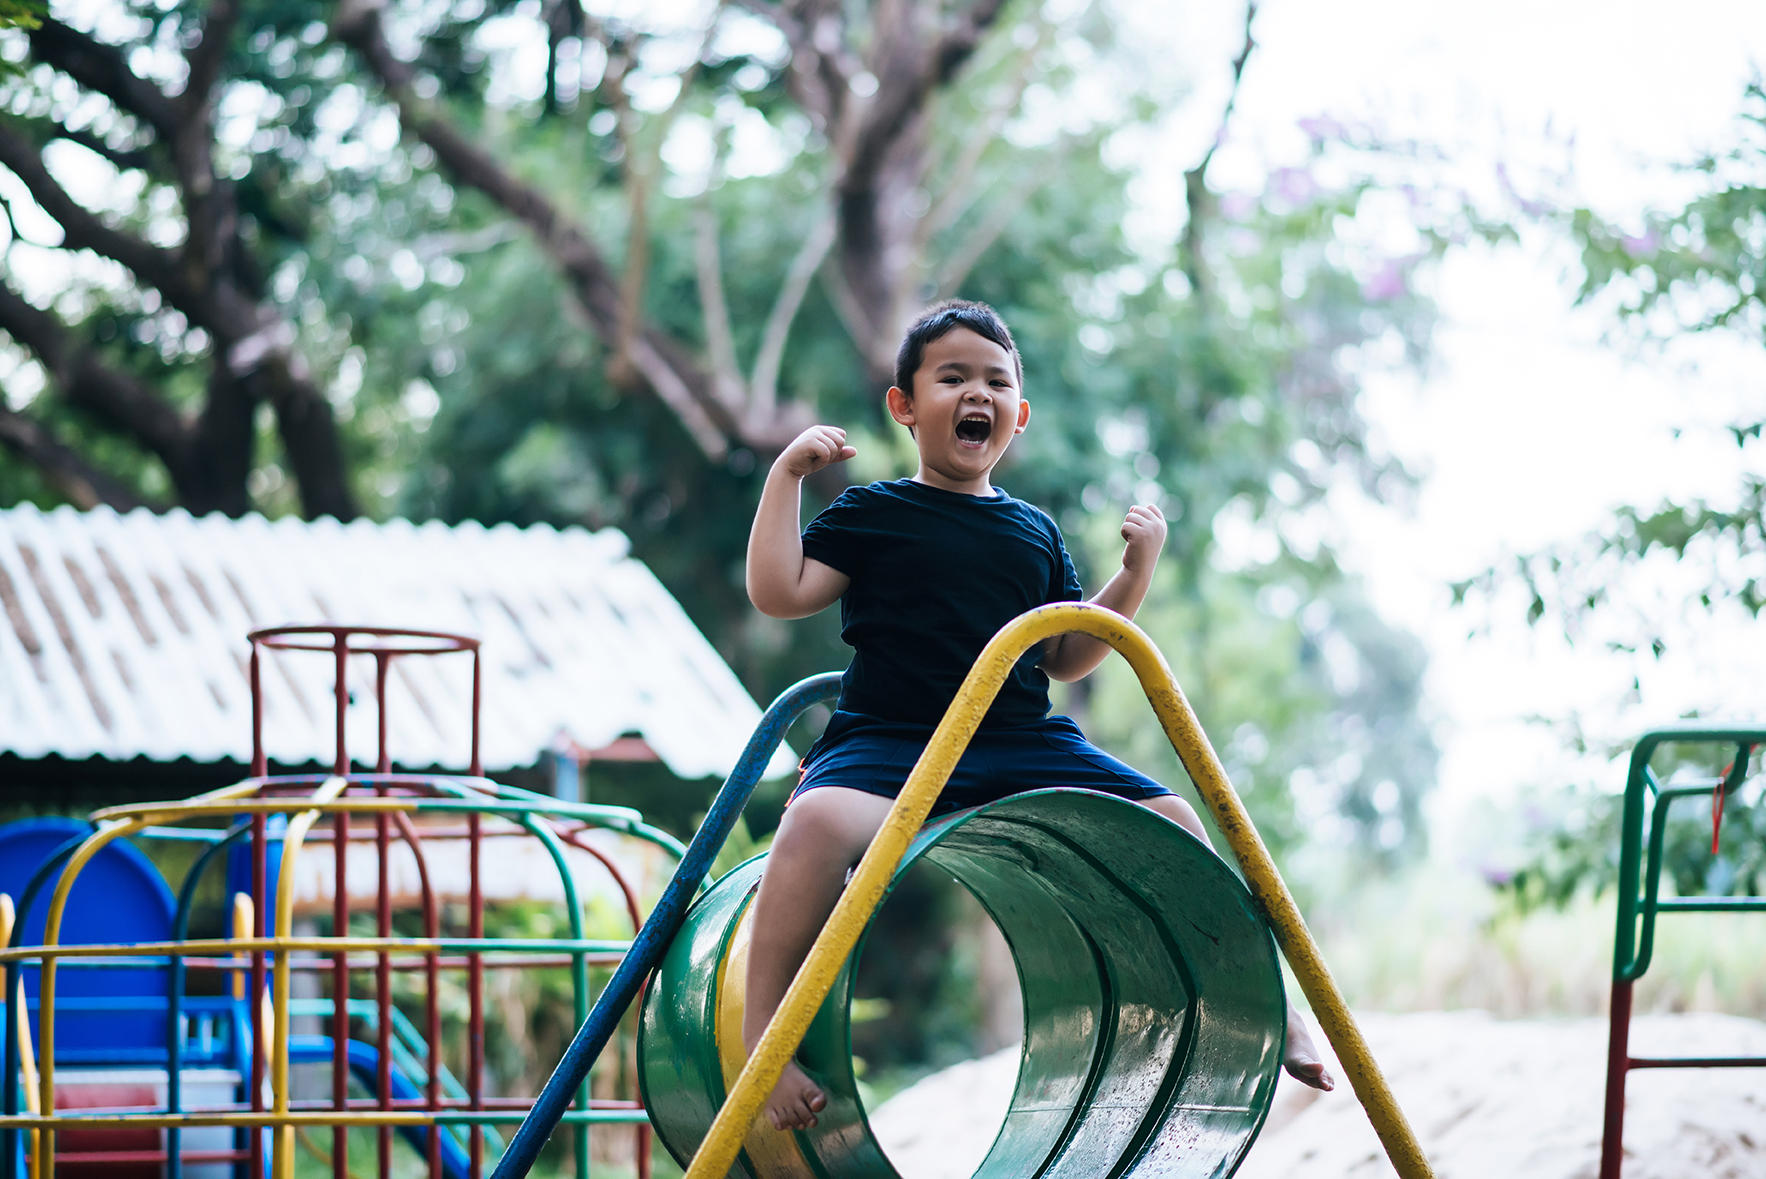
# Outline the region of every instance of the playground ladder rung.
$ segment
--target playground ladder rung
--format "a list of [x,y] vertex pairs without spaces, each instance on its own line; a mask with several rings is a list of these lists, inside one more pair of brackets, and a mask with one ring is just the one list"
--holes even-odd
[[1626,1069],[1671,1068],[1723,1068],[1766,1067],[1766,1057],[1718,1057],[1696,1058],[1641,1058],[1631,1057],[1626,1060]]
[[1766,898],[1756,897],[1738,897],[1718,898],[1696,897],[1692,898],[1672,898],[1655,901],[1653,905],[1657,910],[1666,911],[1746,912],[1751,911],[1766,911]]

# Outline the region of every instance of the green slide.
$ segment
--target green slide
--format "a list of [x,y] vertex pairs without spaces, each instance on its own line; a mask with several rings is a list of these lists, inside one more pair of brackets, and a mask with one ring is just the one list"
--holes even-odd
[[[1248,891],[1227,865],[1183,830],[1139,806],[1097,793],[1057,790],[1019,795],[927,824],[894,878],[923,858],[966,886],[994,918],[1013,951],[1024,995],[1024,1049],[1010,1110],[977,1179],[1083,1179],[1225,1177],[1237,1168],[1266,1117],[1284,1052],[1285,998],[1274,942]],[[644,993],[639,1048],[642,1095],[663,1143],[683,1166],[691,1159],[743,1061],[739,1035],[749,907],[765,861],[757,857],[725,875],[697,902]],[[830,1095],[812,1130],[780,1133],[758,1119],[732,1174],[754,1179],[894,1179],[896,1174],[868,1128],[853,1075],[849,1032],[853,977],[850,960],[809,1029],[798,1058]]]

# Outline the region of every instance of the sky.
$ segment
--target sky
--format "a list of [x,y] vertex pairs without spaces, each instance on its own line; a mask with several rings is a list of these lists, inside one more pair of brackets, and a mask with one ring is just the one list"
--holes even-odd
[[[1763,448],[1738,449],[1722,425],[1765,410],[1766,348],[1734,337],[1699,337],[1662,352],[1608,339],[1614,321],[1598,308],[1574,308],[1575,254],[1549,235],[1535,232],[1513,247],[1456,249],[1430,281],[1443,316],[1428,372],[1370,382],[1364,407],[1382,444],[1425,477],[1413,506],[1378,505],[1348,491],[1330,500],[1344,553],[1385,615],[1423,637],[1431,656],[1427,698],[1444,750],[1434,814],[1437,844],[1451,844],[1452,820],[1481,799],[1509,806],[1528,791],[1577,777],[1619,788],[1624,768],[1571,759],[1553,729],[1527,718],[1576,719],[1600,740],[1622,740],[1692,709],[1729,716],[1766,716],[1766,646],[1751,619],[1691,619],[1664,664],[1646,667],[1633,694],[1633,661],[1529,631],[1516,611],[1487,616],[1453,608],[1447,586],[1513,553],[1584,535],[1621,503],[1652,506],[1668,496],[1730,498],[1743,471],[1766,472]],[[1548,174],[1563,175],[1570,196],[1618,219],[1686,197],[1690,182],[1667,166],[1728,142],[1746,83],[1766,61],[1766,4],[1712,0],[1684,4],[1496,2],[1470,7],[1369,0],[1266,0],[1254,24],[1257,42],[1212,179],[1229,186],[1300,150],[1299,119],[1323,114],[1444,145],[1456,181],[1489,189],[1501,163],[1523,188]],[[1185,49],[1198,80],[1190,124],[1173,135],[1176,156],[1205,147],[1242,28],[1229,6],[1196,6],[1207,33]],[[1675,602],[1678,586],[1650,583],[1639,594]],[[1467,637],[1489,616],[1489,633]]]

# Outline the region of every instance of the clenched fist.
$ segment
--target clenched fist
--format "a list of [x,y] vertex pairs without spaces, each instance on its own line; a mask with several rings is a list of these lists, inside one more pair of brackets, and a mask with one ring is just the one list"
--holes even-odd
[[1130,507],[1121,529],[1121,536],[1127,544],[1122,559],[1123,568],[1132,572],[1150,572],[1157,562],[1167,536],[1168,528],[1162,513],[1156,505],[1149,504]]
[[800,480],[829,465],[850,459],[856,455],[856,449],[845,444],[846,432],[841,428],[825,425],[815,425],[806,430],[789,444],[775,462],[775,467],[791,477]]

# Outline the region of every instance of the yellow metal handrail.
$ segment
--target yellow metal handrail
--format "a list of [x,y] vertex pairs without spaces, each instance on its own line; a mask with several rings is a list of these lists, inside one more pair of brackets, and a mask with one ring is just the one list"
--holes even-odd
[[[290,956],[287,952],[276,954],[274,972],[274,1015],[272,1049],[273,1114],[280,1118],[290,1113],[289,1048],[290,1024]],[[282,839],[283,848],[276,893],[275,934],[279,940],[293,937],[294,869],[307,833],[322,814],[320,809],[304,809],[290,820]],[[293,1176],[295,1138],[290,1125],[279,1120],[273,1129],[274,1175]],[[347,778],[334,775],[310,795],[309,802],[320,805],[334,803],[349,785]],[[347,994],[334,998],[340,1009],[347,999]]]
[[[52,947],[58,943],[63,916],[74,882],[87,862],[111,842],[151,825],[148,817],[102,823],[97,831],[78,847],[63,868],[46,913],[43,947]],[[39,1033],[38,1037],[40,1108],[41,1116],[54,1117],[54,1009],[56,974],[56,959],[46,955],[41,967],[39,986]],[[54,1179],[55,1136],[46,1134],[35,1157],[39,1179]],[[198,805],[247,793],[255,788],[248,784],[239,784],[200,796],[191,802]]]
[[1288,891],[1191,708],[1156,646],[1129,619],[1098,606],[1072,603],[1044,606],[1025,613],[998,631],[975,662],[853,874],[691,1162],[685,1179],[718,1179],[731,1169],[748,1131],[873,914],[901,860],[1011,670],[1031,647],[1057,635],[1077,631],[1107,642],[1132,666],[1165,732],[1227,842],[1386,1151],[1401,1179],[1432,1179],[1432,1171]]

